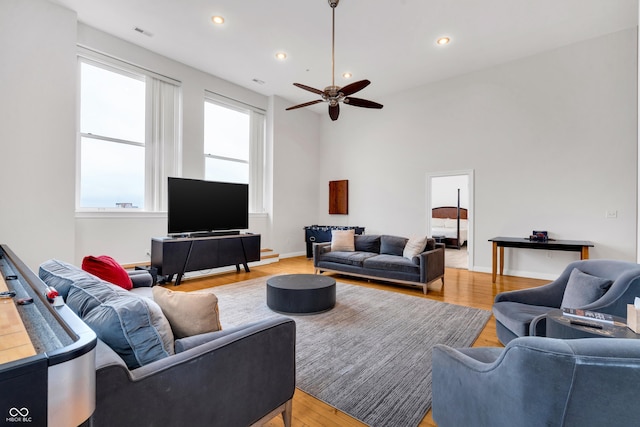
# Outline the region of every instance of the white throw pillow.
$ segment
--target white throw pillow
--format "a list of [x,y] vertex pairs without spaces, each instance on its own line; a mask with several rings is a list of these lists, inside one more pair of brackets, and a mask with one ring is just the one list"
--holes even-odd
[[355,232],[354,228],[349,230],[332,230],[331,251],[355,251]]
[[403,251],[403,257],[407,258],[411,260],[416,256],[424,251],[427,241],[427,236],[411,236],[407,242]]

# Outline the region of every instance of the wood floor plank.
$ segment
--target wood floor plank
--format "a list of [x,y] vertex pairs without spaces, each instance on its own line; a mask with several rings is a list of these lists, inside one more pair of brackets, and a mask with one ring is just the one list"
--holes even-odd
[[[447,268],[445,274],[445,286],[439,281],[431,286],[427,295],[423,294],[421,288],[353,278],[347,276],[333,275],[340,282],[401,293],[421,298],[467,306],[487,310],[491,310],[495,295],[500,292],[535,287],[547,283],[547,281],[509,276],[498,276],[496,284],[492,282],[490,273],[480,273],[459,269]],[[277,262],[261,266],[252,266],[250,274],[243,271],[239,273],[233,272],[185,280],[177,287],[166,285],[174,290],[191,291],[277,274],[314,273],[313,262],[305,257],[284,258]],[[294,396],[292,424],[296,427],[364,427],[363,423],[296,388]],[[502,346],[496,336],[495,320],[493,315],[472,346]],[[421,427],[436,427],[430,410],[420,424]],[[265,425],[269,427],[283,427],[282,417],[276,417]]]

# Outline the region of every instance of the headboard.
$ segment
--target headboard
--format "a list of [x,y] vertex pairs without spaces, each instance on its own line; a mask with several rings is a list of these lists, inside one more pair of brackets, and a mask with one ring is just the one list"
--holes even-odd
[[[457,214],[458,208],[454,206],[455,207],[437,207],[432,209],[432,218],[448,218],[457,219]],[[460,214],[460,219],[468,219],[468,212],[466,208],[459,208]]]

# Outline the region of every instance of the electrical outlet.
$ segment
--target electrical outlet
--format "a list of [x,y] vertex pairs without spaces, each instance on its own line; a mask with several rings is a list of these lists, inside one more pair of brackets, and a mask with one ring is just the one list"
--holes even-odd
[[607,219],[616,219],[618,214],[617,211],[618,210],[607,210],[605,214]]

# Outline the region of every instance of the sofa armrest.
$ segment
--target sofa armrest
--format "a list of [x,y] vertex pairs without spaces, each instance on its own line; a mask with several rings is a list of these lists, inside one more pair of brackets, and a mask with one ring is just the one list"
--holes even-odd
[[566,281],[560,278],[552,282],[538,287],[512,291],[503,292],[496,295],[494,303],[506,301],[532,305],[559,308],[563,297],[566,286]]
[[186,419],[190,425],[251,425],[268,413],[292,398],[295,388],[295,321],[279,316],[263,321],[249,324],[223,336],[131,371],[112,357],[101,355],[97,358],[96,385],[96,410],[92,417],[91,426],[132,425],[184,425]]
[[445,263],[445,253],[444,244],[437,244],[435,249],[423,252],[418,255],[420,270],[420,281],[423,283],[428,283],[444,275]]
[[317,263],[319,260],[320,255],[331,251],[331,242],[322,242],[320,243],[314,243],[313,246],[313,253],[314,267],[318,267]]
[[175,352],[178,353],[191,349],[206,343],[223,337],[237,332],[242,329],[246,328],[246,324],[242,326],[239,326],[211,332],[190,336],[178,339],[175,340]]

